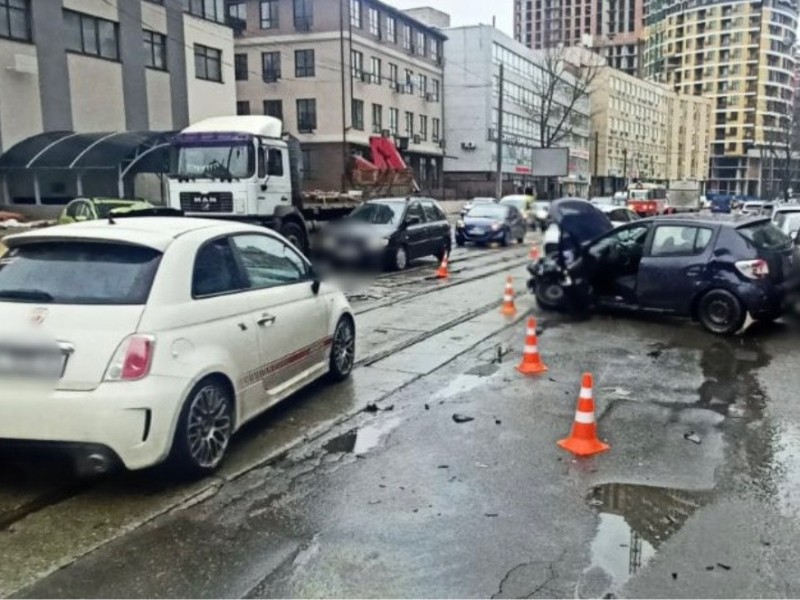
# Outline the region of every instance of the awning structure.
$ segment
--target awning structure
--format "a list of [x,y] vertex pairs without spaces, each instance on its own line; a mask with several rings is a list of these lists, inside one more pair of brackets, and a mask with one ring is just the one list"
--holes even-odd
[[166,173],[169,169],[169,145],[177,132],[167,131],[77,133],[70,131],[43,132],[21,141],[0,156],[0,174],[6,179],[20,173],[33,174],[34,190],[37,205],[39,201],[39,175],[45,172],[51,175],[58,172],[75,180],[78,195],[83,195],[84,178],[98,171],[117,175],[119,195],[124,197],[125,181],[129,175],[140,173]]

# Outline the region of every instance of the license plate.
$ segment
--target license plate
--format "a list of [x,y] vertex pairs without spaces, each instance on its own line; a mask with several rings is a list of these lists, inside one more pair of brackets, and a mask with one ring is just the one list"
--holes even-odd
[[70,351],[65,347],[57,345],[49,346],[36,346],[0,345],[0,378],[47,380],[57,380],[62,377]]
[[480,235],[484,234],[484,230],[481,228],[475,228],[470,232],[474,235]]

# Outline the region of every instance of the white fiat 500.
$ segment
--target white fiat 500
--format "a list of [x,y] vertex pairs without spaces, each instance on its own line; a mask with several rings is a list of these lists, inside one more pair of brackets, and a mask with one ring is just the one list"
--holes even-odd
[[73,224],[7,237],[8,252],[0,259],[0,443],[52,446],[70,451],[83,467],[100,472],[118,460],[129,469],[140,469],[168,459],[183,470],[199,475],[216,469],[225,454],[232,435],[242,424],[326,373],[334,380],[346,379],[354,366],[355,322],[345,296],[330,283],[319,281],[308,261],[278,233],[247,224],[176,217],[134,217]]

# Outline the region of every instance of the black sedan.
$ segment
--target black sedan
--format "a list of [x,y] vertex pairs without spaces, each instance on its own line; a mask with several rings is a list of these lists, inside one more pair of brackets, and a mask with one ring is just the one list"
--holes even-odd
[[519,243],[523,242],[527,229],[527,224],[518,209],[513,206],[505,204],[486,204],[474,206],[457,224],[456,233],[456,242],[458,246],[463,246],[469,242],[480,244],[486,244],[494,242],[501,243],[504,247],[510,244],[515,238]]
[[354,210],[348,217],[337,223],[333,223],[326,229],[323,239],[324,254],[336,263],[404,270],[412,260],[432,255],[440,260],[451,250],[451,229],[444,212],[434,200],[429,198],[412,197],[408,198],[386,198],[367,201]]

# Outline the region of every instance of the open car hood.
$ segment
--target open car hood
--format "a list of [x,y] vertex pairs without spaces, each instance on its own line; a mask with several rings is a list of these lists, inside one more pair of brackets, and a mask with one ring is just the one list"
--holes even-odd
[[577,243],[582,245],[613,229],[613,225],[605,213],[589,202],[585,200],[574,198],[567,198],[553,201],[550,206],[549,217],[561,228],[562,232],[567,234]]

